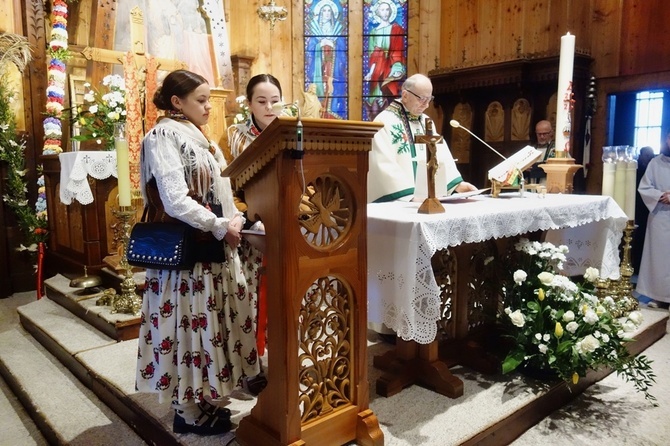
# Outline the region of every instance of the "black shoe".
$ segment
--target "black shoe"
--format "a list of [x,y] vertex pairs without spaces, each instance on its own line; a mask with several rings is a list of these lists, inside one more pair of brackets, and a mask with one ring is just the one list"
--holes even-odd
[[205,413],[210,416],[217,416],[220,418],[226,418],[231,419],[231,412],[228,408],[222,407],[216,406],[218,405],[213,404],[206,400],[202,400],[204,401],[198,403],[198,407]]
[[173,432],[179,434],[188,433],[192,433],[203,436],[219,435],[230,431],[232,427],[230,417],[222,418],[215,415],[213,416],[203,412],[200,417],[192,424],[186,422],[184,418],[179,415],[176,411],[173,423]]
[[248,392],[257,397],[261,392],[267,385],[267,377],[262,373],[247,379],[245,383],[245,387],[247,388]]

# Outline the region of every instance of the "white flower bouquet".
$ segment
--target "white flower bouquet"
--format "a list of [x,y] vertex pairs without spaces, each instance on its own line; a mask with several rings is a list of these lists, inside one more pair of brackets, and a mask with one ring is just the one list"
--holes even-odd
[[559,378],[576,384],[580,377],[584,377],[588,370],[608,367],[614,370],[627,381],[632,381],[638,391],[644,392],[646,399],[656,401],[648,391],[655,379],[650,360],[643,355],[633,356],[627,350],[626,343],[631,340],[632,333],[642,322],[641,312],[633,311],[625,318],[617,319],[611,313],[617,306],[610,296],[600,299],[595,295],[595,284],[600,275],[596,268],[587,268],[583,283],[574,283],[570,278],[560,274],[568,247],[528,240],[524,238],[519,241],[504,263],[511,268],[503,288],[503,306],[499,319],[511,341],[511,347],[503,361],[502,368],[503,373],[509,373],[521,366],[553,372]]

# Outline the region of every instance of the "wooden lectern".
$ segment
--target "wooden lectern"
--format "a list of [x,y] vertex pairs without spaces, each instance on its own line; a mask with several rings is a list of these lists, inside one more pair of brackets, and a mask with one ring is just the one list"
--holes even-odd
[[366,347],[367,321],[367,285],[366,198],[368,158],[372,137],[383,126],[379,123],[286,117],[279,117],[223,172],[231,179],[234,188],[244,190],[250,216],[256,216],[264,222],[266,233],[265,251],[268,297],[268,385],[261,393],[251,413],[242,419],[236,431],[236,441],[245,446],[302,445],[341,445],[355,440],[359,445],[383,445],[383,436],[376,417],[369,407],[369,390]]

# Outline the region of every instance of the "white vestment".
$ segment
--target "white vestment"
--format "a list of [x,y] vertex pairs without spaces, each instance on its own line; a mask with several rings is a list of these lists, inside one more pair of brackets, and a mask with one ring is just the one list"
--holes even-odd
[[[382,122],[385,126],[377,132],[372,143],[372,149],[369,156],[369,168],[367,186],[367,202],[385,202],[400,199],[411,199],[415,192],[415,188],[425,191],[423,183],[426,177],[425,173],[421,176],[423,184],[417,185],[417,165],[425,170],[426,152],[425,144],[415,144],[415,138],[425,134],[425,120],[429,117],[424,114],[419,117],[412,116],[403,106],[400,101],[395,100],[375,118],[375,122]],[[436,197],[449,195],[463,180],[446,143],[443,139],[437,145],[438,171],[436,175]]]
[[670,190],[670,157],[662,154],[651,160],[643,177],[640,182],[638,190],[644,203],[650,211],[648,218],[643,251],[638,280],[636,287],[637,292],[655,300],[670,303],[670,271],[667,266],[670,255],[670,205],[659,202],[659,199],[663,193]]

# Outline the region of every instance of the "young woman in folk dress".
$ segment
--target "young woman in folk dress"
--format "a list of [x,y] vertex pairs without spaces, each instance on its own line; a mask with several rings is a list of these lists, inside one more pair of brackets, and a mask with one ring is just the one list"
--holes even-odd
[[215,401],[242,388],[246,378],[259,375],[259,365],[255,334],[258,270],[261,258],[247,258],[240,232],[244,224],[244,217],[235,207],[229,180],[220,175],[226,164],[221,150],[204,135],[201,129],[208,121],[210,109],[210,88],[203,76],[184,70],[177,70],[168,75],[154,97],[154,104],[167,114],[143,139],[141,159],[141,190],[151,221],[176,219],[189,224],[211,239],[211,246],[218,244],[223,252],[220,262],[198,261],[190,272],[147,268],[139,337],[136,383],[139,392],[158,392],[160,401],[171,401],[175,412],[173,430],[177,433],[194,433],[202,435],[213,435],[226,432],[231,429],[230,410],[215,406]]

